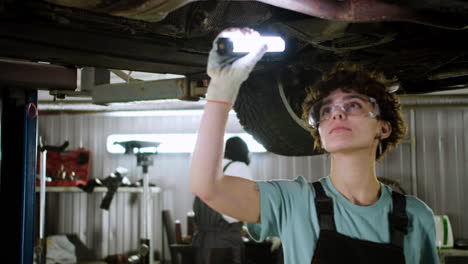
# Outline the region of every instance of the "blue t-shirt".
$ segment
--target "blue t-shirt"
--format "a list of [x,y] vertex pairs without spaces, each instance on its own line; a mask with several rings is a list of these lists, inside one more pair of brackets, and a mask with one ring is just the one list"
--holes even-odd
[[[261,200],[261,224],[247,223],[248,231],[254,240],[261,241],[270,236],[276,236],[280,237],[283,247],[284,260],[285,264],[307,264],[311,263],[320,231],[314,200],[315,196],[314,191],[302,176],[294,180],[280,180],[261,182],[256,182],[259,188]],[[335,225],[337,232],[352,238],[380,243],[390,243],[390,238],[388,216],[392,209],[391,187],[381,184],[381,196],[377,202],[369,206],[359,206],[351,203],[335,189],[328,177],[319,179],[327,195],[333,199]],[[439,262],[435,242],[435,224],[432,210],[422,201],[413,196],[406,196],[406,209],[409,220],[408,232],[404,240],[404,252],[406,263],[419,263],[430,264]]]

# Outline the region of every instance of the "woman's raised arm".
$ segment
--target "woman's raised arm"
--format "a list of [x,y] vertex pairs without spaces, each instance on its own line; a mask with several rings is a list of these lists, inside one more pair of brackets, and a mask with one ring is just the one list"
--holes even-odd
[[[211,207],[221,213],[246,222],[259,222],[260,210],[260,198],[256,183],[242,178],[223,176],[221,165],[223,157],[224,135],[229,112],[236,99],[240,86],[248,77],[255,65],[266,51],[266,45],[259,43],[252,52],[236,60],[232,57],[218,55],[216,42],[223,32],[215,39],[209,57],[207,71],[211,79],[206,97],[207,101],[198,133],[197,143],[193,154],[190,175],[190,185],[191,191]],[[248,29],[232,29],[228,31],[237,30],[244,34],[259,35],[255,31]]]

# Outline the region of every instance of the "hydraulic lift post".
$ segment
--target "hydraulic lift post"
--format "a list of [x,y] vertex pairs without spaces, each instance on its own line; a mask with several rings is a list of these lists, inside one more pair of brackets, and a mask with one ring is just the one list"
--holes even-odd
[[[114,144],[119,144],[125,148],[125,154],[132,154],[137,156],[137,166],[142,166],[143,178],[143,193],[141,225],[140,247],[139,251],[140,259],[140,264],[153,264],[153,244],[151,243],[152,239],[152,218],[151,201],[149,185],[149,180],[148,167],[153,165],[153,157],[157,154],[156,149],[161,143],[149,141],[140,141],[134,140],[132,141],[115,142]],[[151,151],[144,151],[145,148],[151,148]]]

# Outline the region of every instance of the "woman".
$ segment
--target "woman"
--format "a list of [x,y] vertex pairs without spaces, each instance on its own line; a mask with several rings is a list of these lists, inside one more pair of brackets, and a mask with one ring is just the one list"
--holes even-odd
[[[438,263],[435,245],[435,228],[432,210],[416,197],[397,195],[388,187],[378,182],[375,173],[375,162],[383,156],[388,149],[397,145],[406,131],[397,97],[386,90],[387,81],[383,76],[373,72],[368,72],[359,67],[343,64],[335,67],[310,89],[303,106],[303,118],[310,126],[316,147],[329,153],[331,162],[330,175],[309,186],[301,176],[294,180],[255,182],[223,175],[220,166],[222,158],[222,141],[228,113],[234,103],[241,83],[246,80],[254,65],[264,54],[266,47],[261,44],[245,56],[231,63],[223,63],[229,60],[217,54],[215,44],[210,54],[207,71],[211,79],[206,98],[207,102],[200,126],[197,144],[194,152],[190,179],[192,192],[214,209],[248,223],[249,232],[254,239],[261,240],[268,236],[280,236],[286,263]],[[243,34],[257,35],[253,30],[241,30]]]
[[[197,231],[194,235],[192,244],[196,248],[196,263],[203,264],[231,263],[237,264],[245,263],[245,251],[242,236],[242,231],[243,223],[236,219],[219,213],[215,211],[196,196],[193,206],[195,214],[195,220],[197,227]],[[248,166],[250,162],[248,145],[239,137],[231,137],[226,142],[224,156],[222,163],[223,173],[231,176],[242,177],[252,181],[250,170]]]

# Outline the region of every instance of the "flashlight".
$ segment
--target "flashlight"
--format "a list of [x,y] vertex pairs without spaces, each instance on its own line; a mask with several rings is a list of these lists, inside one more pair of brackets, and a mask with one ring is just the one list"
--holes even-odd
[[283,52],[285,49],[285,41],[281,37],[277,36],[261,36],[257,34],[248,34],[246,35],[239,32],[226,32],[218,39],[217,44],[217,48],[218,54],[223,55],[233,55],[237,53],[246,53],[250,52],[254,49],[256,45],[263,43],[267,45],[267,52]]

